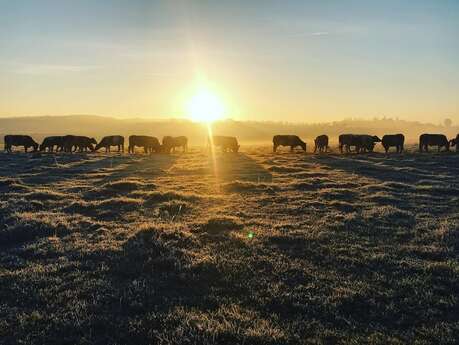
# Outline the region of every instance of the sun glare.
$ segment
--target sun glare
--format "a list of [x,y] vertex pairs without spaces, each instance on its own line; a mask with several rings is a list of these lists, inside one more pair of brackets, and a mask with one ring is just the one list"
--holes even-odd
[[224,115],[225,110],[223,104],[219,98],[213,93],[207,90],[201,90],[193,96],[190,100],[187,106],[187,114],[190,119],[197,122],[204,122],[209,123],[221,119]]

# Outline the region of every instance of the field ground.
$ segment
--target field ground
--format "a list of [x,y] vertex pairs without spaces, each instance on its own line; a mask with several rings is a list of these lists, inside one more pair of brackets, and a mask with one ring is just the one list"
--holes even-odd
[[457,344],[459,340],[459,155],[455,153],[435,154],[308,155],[285,152],[272,155],[270,147],[249,147],[239,154],[217,154],[215,158],[196,148],[185,154],[162,155],[72,154],[0,154],[0,344],[291,344],[380,343]]

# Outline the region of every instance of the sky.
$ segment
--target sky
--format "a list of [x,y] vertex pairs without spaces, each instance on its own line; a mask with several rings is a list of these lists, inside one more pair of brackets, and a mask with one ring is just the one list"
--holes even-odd
[[204,88],[216,94],[225,107],[225,116],[235,119],[304,122],[329,122],[351,117],[360,118],[388,117],[437,123],[448,117],[459,124],[459,1],[435,0],[366,1],[338,0],[309,1],[231,0],[206,1],[88,0],[70,1],[0,0],[0,116],[90,114],[130,117],[166,118],[187,116],[186,104],[198,89]]

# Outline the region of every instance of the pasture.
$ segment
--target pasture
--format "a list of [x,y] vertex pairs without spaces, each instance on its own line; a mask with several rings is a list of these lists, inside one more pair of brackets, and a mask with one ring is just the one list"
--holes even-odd
[[456,344],[459,338],[459,155],[455,153],[404,154],[318,155],[282,152],[273,155],[271,146],[242,147],[239,154],[216,154],[215,159],[201,148],[190,148],[190,153],[165,155],[71,154],[0,154],[0,344],[314,344],[361,343],[384,344]]

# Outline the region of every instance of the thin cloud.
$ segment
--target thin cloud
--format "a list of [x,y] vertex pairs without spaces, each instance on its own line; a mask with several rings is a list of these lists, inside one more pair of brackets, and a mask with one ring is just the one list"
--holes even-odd
[[319,37],[328,36],[332,34],[328,31],[313,31],[315,32],[310,32],[298,33],[292,34],[291,37]]
[[320,31],[316,32],[313,32],[308,35],[312,36],[322,36],[329,35],[330,33],[326,31]]
[[36,64],[18,63],[14,63],[11,70],[17,74],[36,75],[58,74],[75,73],[79,73],[92,70],[99,68],[98,66],[88,65],[78,65],[56,64]]

